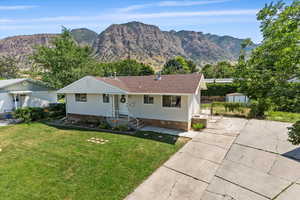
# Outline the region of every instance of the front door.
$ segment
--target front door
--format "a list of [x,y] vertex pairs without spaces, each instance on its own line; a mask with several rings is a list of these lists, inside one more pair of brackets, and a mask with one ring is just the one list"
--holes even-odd
[[128,105],[127,107],[128,103],[128,97],[125,95],[120,95],[119,98],[119,113],[122,115],[128,115]]
[[115,117],[119,116],[119,100],[118,95],[114,95],[113,97],[115,98],[113,98],[114,104],[114,115]]

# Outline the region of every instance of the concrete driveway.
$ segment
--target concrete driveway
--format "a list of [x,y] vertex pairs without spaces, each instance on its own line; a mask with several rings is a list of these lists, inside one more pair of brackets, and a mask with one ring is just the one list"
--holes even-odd
[[218,200],[265,200],[269,199],[284,200],[297,200],[300,195],[300,161],[300,151],[298,146],[294,146],[287,142],[287,128],[291,124],[277,122],[258,120],[248,120],[236,118],[225,118],[215,123],[209,123],[207,129],[197,135],[168,161],[154,173],[131,194],[125,200]]
[[1,119],[0,122],[0,128],[2,126],[6,126],[19,123],[21,122],[21,120],[13,119]]

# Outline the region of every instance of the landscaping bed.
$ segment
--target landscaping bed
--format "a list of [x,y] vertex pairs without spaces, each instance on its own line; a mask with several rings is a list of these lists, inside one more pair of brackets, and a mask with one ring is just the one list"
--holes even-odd
[[156,169],[187,142],[187,138],[179,138],[175,136],[166,135],[149,132],[137,132],[132,135],[113,134],[105,132],[76,130],[52,127],[38,122],[33,123],[22,124],[0,128],[0,190],[1,198],[8,200],[17,199],[90,199],[113,200],[122,199],[131,192]]

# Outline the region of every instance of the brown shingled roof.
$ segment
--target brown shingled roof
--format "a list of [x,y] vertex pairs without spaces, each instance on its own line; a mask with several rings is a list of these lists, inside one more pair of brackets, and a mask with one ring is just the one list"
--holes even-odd
[[117,87],[128,92],[133,93],[169,93],[188,94],[195,93],[199,85],[202,75],[200,74],[177,74],[175,75],[161,75],[161,80],[155,80],[156,75],[144,76],[117,76],[117,78],[109,77],[97,77],[95,78],[106,83]]

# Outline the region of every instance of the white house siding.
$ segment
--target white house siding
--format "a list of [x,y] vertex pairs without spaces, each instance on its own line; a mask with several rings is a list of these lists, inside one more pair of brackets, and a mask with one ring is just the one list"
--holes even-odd
[[[20,102],[22,101],[18,102],[18,106],[23,107],[45,107],[49,105],[49,103],[56,103],[57,101],[57,96],[55,91],[36,91],[38,92],[33,92],[29,94],[26,94],[21,106]],[[9,112],[13,110],[15,106],[15,105],[13,101],[12,95],[7,92],[3,92],[5,93],[0,93],[0,113]]]
[[25,100],[23,104],[23,107],[46,107],[51,103],[56,103],[57,101],[57,95],[55,91],[35,91],[33,92],[27,96],[26,96]]
[[199,91],[197,93],[190,96],[189,97],[189,120],[191,120],[191,118],[192,118],[194,114],[198,114],[200,113],[201,99],[201,91],[199,88]]
[[87,94],[87,102],[76,102],[75,99],[75,94],[66,94],[67,112],[67,113],[76,114],[86,115],[101,116],[111,116],[112,110],[112,97],[110,94],[110,102],[108,103],[103,103],[103,101],[102,94]]
[[11,96],[12,95],[10,95],[7,93],[0,93],[0,113],[9,112],[12,110],[14,105],[13,104],[13,100]]
[[129,95],[128,102],[128,104],[129,114],[134,116],[135,117],[139,118],[154,119],[161,120],[180,121],[185,122],[189,121],[188,116],[188,96],[182,96],[181,99],[181,108],[167,108],[162,106],[162,96],[160,95],[153,95],[154,99],[154,104],[144,104],[144,95]]

